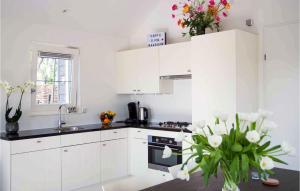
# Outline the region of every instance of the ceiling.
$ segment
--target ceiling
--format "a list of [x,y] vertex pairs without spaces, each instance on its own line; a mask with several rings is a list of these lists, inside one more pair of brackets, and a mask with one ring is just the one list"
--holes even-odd
[[[1,0],[1,18],[11,23],[16,22],[32,24],[53,24],[78,29],[120,36],[129,36],[146,18],[156,6],[158,6],[160,0],[143,1],[139,0],[59,0]],[[66,13],[62,12],[66,9]]]

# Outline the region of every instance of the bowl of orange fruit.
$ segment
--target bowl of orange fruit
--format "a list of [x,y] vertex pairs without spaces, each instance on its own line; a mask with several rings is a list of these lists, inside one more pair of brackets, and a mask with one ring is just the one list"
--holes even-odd
[[116,113],[109,110],[110,111],[102,112],[100,113],[100,117],[99,115],[101,121],[103,125],[107,126],[111,125],[111,124],[113,120],[116,115]]

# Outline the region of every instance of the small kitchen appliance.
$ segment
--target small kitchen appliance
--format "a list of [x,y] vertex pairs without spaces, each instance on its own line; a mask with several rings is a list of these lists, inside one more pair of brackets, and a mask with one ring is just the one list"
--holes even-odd
[[149,115],[149,110],[145,107],[139,107],[139,114],[138,119],[140,124],[146,124],[148,123]]
[[137,102],[132,102],[128,103],[128,106],[129,118],[125,120],[125,123],[138,123],[138,107],[136,103]]
[[[176,142],[174,138],[164,137],[154,136],[150,136],[149,134],[148,139],[148,168],[161,171],[168,172],[168,167],[171,167],[177,165],[182,164],[182,154],[181,156],[182,150],[182,142]],[[171,148],[172,152],[172,156],[166,159],[162,158],[163,154],[163,149],[164,151],[165,146],[167,146]]]

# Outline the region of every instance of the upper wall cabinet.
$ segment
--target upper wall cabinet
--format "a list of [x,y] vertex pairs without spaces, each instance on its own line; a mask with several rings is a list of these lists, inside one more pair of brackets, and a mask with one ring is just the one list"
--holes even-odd
[[160,64],[160,76],[180,75],[184,75],[191,74],[190,53],[190,42],[184,42],[182,43],[172,44],[164,46],[160,46],[159,48]]
[[214,111],[221,111],[229,114],[233,114],[237,112],[252,112],[257,110],[258,100],[258,77],[257,50],[258,43],[256,35],[246,32],[237,30],[228,31],[215,33],[193,37],[191,43],[191,61],[193,74],[192,91],[193,106],[192,111],[193,121],[205,119],[206,120],[210,120]]
[[160,80],[159,65],[159,49],[156,47],[152,48],[145,48],[141,49],[118,52],[116,56],[117,80],[117,93],[122,94],[144,94],[167,93],[171,93],[172,89],[172,85],[171,81],[164,80]]

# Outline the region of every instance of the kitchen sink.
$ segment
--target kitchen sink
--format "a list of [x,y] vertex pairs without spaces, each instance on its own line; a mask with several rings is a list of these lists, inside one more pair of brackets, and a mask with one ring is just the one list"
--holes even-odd
[[71,131],[78,131],[84,129],[76,126],[70,126],[72,127],[67,127],[55,128],[55,130],[64,132]]

